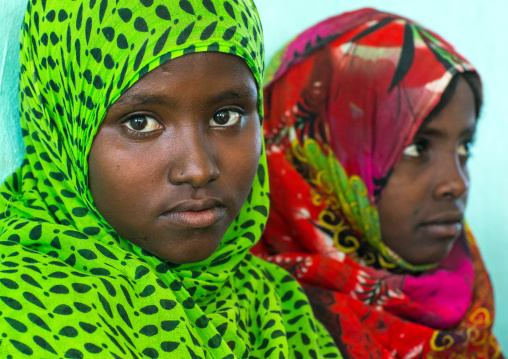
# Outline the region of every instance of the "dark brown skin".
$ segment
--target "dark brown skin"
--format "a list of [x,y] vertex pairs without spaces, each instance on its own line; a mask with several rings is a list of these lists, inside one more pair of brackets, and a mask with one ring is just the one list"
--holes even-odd
[[89,186],[97,208],[104,218],[122,237],[167,261],[178,264],[202,261],[212,255],[220,243],[223,236],[245,202],[257,171],[261,150],[261,135],[257,104],[258,92],[253,75],[243,60],[235,56],[217,53],[194,53],[167,62],[145,75],[122,95],[109,109],[94,140],[89,156]]
[[402,157],[396,166],[381,196],[378,208],[383,242],[406,261],[415,265],[437,263],[446,257],[463,228],[463,216],[468,196],[469,178],[466,163],[469,156],[469,149],[476,127],[475,108],[472,90],[463,78],[459,78],[458,84],[450,101],[425,127],[420,129],[413,139],[413,143],[405,149]]

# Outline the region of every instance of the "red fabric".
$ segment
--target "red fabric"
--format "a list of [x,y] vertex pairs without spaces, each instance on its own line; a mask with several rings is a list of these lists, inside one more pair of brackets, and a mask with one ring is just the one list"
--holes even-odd
[[375,204],[393,168],[425,118],[436,105],[454,74],[474,69],[453,47],[435,34],[404,18],[370,9],[365,9],[329,19],[304,32],[282,51],[271,80],[265,89],[265,130],[271,191],[271,210],[264,237],[251,251],[289,270],[304,286],[317,316],[330,331],[345,358],[502,358],[495,338],[491,333],[494,311],[492,287],[472,234],[467,230],[456,242],[449,256],[435,268],[423,270],[406,263],[381,242]]

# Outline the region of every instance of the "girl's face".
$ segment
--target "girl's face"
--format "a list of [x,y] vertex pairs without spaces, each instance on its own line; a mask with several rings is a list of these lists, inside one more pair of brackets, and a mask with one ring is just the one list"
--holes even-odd
[[450,101],[425,127],[421,128],[415,136],[412,144],[405,149],[402,157],[395,167],[383,192],[378,207],[382,237],[386,245],[408,262],[416,265],[435,263],[444,259],[463,229],[463,216],[466,204],[469,184],[469,176],[466,165],[469,155],[469,150],[476,127],[474,95],[466,81],[460,77],[454,93]]
[[244,61],[235,56],[217,53],[193,53],[167,62],[145,75],[122,95],[109,109],[94,140],[89,156],[89,185],[96,206],[107,222],[123,237],[147,251],[173,263],[181,264],[202,261],[214,253],[226,231],[236,217],[247,198],[257,170],[261,151],[261,137],[258,110],[258,92],[254,77]]

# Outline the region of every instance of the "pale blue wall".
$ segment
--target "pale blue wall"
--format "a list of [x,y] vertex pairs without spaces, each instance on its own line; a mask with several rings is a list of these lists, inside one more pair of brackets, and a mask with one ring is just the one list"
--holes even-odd
[[475,65],[482,76],[485,90],[485,101],[470,165],[472,183],[467,212],[467,218],[476,236],[495,288],[495,297],[497,308],[495,331],[504,349],[508,351],[508,307],[505,301],[508,296],[508,192],[507,188],[508,170],[508,120],[505,109],[507,92],[508,28],[505,23],[508,12],[508,0],[471,1],[463,0],[286,0],[255,0],[262,20],[265,36],[267,59],[280,47],[301,31],[319,21],[333,15],[363,7],[376,7],[384,11],[394,12],[413,19],[438,33],[450,42],[467,58]]
[[[504,348],[508,350],[508,309],[503,299],[508,298],[508,282],[505,278],[508,268],[508,192],[505,188],[508,176],[508,146],[505,138],[508,131],[508,123],[504,109],[508,76],[505,64],[508,58],[506,15],[508,11],[508,0],[475,1],[453,0],[343,0],[256,0],[263,23],[266,41],[267,59],[281,46],[302,30],[331,15],[365,6],[381,6],[383,10],[395,12],[418,21],[439,33],[458,48],[478,69],[483,78],[485,89],[485,103],[471,162],[472,186],[467,216],[477,238],[495,287],[497,310],[495,331]],[[0,104],[0,180],[4,179],[21,161],[22,151],[21,137],[18,125],[18,104],[17,83],[19,56],[19,31],[26,0],[0,0]]]
[[26,0],[16,2],[16,0],[0,0],[0,114],[0,182],[20,164],[24,149],[21,137],[21,132],[19,127],[18,100],[19,50],[19,40],[21,23],[26,5]]

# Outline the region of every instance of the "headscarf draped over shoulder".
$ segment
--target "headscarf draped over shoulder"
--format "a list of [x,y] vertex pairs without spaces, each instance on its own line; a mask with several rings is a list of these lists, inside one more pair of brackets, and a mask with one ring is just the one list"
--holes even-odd
[[277,54],[269,67],[265,92],[265,135],[271,191],[271,210],[265,233],[253,252],[290,270],[304,285],[318,318],[322,320],[338,342],[345,357],[423,357],[432,358],[465,357],[473,353],[482,358],[499,356],[499,348],[492,333],[494,310],[492,288],[472,234],[467,228],[457,241],[448,257],[439,264],[416,266],[405,261],[383,243],[376,204],[393,168],[425,119],[437,105],[453,77],[466,72],[478,81],[477,101],[481,103],[481,84],[475,69],[450,44],[433,32],[406,18],[372,9],[362,9],[325,20],[300,34]]
[[183,0],[170,2],[161,0],[88,0],[78,1],[30,0],[22,29],[21,49],[20,110],[26,152],[22,166],[1,186],[0,211],[0,308],[1,352],[17,358],[24,355],[48,358],[87,358],[92,356],[126,358],[188,357],[196,358],[297,357],[341,357],[328,334],[314,318],[307,300],[300,287],[287,272],[252,256],[247,250],[261,237],[268,212],[268,185],[264,150],[248,200],[224,237],[217,251],[206,261],[178,266],[163,261],[118,236],[96,210],[88,186],[87,158],[94,138],[109,106],[142,76],[166,61],[195,52],[213,51],[236,55],[244,59],[251,70],[260,90],[263,67],[263,35],[256,8],[250,0]]

